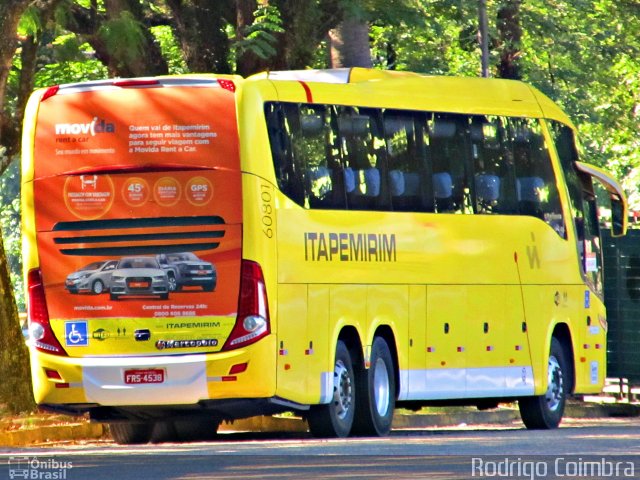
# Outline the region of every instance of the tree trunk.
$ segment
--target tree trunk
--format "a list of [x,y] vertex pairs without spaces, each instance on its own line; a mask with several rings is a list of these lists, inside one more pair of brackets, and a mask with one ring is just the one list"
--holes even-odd
[[[145,25],[142,30],[144,35],[144,46],[138,55],[128,61],[111,57],[107,65],[111,75],[115,76],[128,77],[163,75],[168,73],[168,66],[161,53],[160,47],[151,33]],[[104,0],[105,10],[109,19],[114,20],[118,20],[123,12],[130,12],[136,20],[142,24],[144,21],[144,13],[140,2],[133,0]]]
[[[238,56],[236,67],[237,73],[245,77],[268,69],[269,61],[262,59],[251,50],[246,50]],[[237,9],[236,14],[236,23],[237,41],[241,41],[244,37],[243,32],[246,28],[252,24],[254,19],[254,13],[258,6],[257,0],[236,0]]]
[[342,19],[344,14],[344,8],[341,0],[299,0],[295,1],[281,0],[270,0],[270,4],[276,5],[281,13],[285,32],[279,36],[278,53],[271,63],[271,67],[276,70],[303,69],[312,63],[319,45],[326,37],[328,31],[336,27]]
[[222,2],[218,0],[194,0],[190,2],[185,2],[181,0],[167,0],[167,4],[171,10],[175,22],[176,32],[187,65],[190,71],[198,73],[232,73],[228,60],[230,50],[229,45],[229,40],[224,29],[225,21],[233,10],[229,0]]
[[31,388],[29,359],[27,350],[18,320],[18,314],[8,269],[4,248],[0,236],[0,369],[3,373],[0,383],[0,402],[11,414],[35,410],[35,405]]
[[503,78],[520,80],[522,77],[520,64],[522,29],[520,23],[520,7],[523,0],[505,0],[498,11],[497,18],[500,52],[500,59],[497,70],[498,77]]
[[[31,390],[30,374],[28,354],[20,328],[17,310],[1,235],[0,236],[0,369],[2,376],[0,383],[0,402],[10,413],[33,410],[35,406]],[[15,122],[9,121],[10,117],[5,106],[8,78],[17,45],[17,26],[21,16],[31,2],[30,0],[9,0],[0,3],[0,74],[0,151],[2,145],[7,146],[9,151],[16,151],[18,142],[15,133],[17,127]],[[0,152],[1,163],[0,174],[7,168],[9,157]],[[6,144],[5,128],[12,128],[11,145]]]
[[354,67],[372,68],[372,62],[369,41],[369,27],[366,21],[353,17],[346,18],[335,28],[329,31],[330,47],[330,62],[331,68]]
[[[11,157],[9,153],[15,150],[16,145],[14,129],[15,125],[5,106],[7,84],[14,54],[18,45],[18,41],[16,33],[19,20],[22,14],[30,4],[31,0],[5,0],[0,3],[0,49],[0,174],[5,170]],[[11,142],[7,142],[7,133],[10,133]]]
[[478,34],[478,42],[480,46],[481,54],[481,75],[484,79],[489,77],[489,43],[488,32],[487,9],[486,0],[479,0],[478,11],[478,19],[479,23]]

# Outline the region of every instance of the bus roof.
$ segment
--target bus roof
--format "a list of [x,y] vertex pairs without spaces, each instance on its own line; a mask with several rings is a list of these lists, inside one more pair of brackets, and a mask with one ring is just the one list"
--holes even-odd
[[[505,79],[422,75],[417,73],[360,68],[345,68],[324,70],[300,70],[268,72],[249,77],[247,81],[269,80],[275,86],[281,100],[285,101],[289,98],[287,84],[294,83],[298,93],[305,93],[308,103],[353,104],[391,108],[443,111],[477,114],[487,114],[551,118],[573,126],[566,114],[548,97],[534,87],[519,81]],[[349,85],[338,88],[336,84]],[[361,98],[366,102],[355,102]],[[305,92],[299,88],[301,83]]]

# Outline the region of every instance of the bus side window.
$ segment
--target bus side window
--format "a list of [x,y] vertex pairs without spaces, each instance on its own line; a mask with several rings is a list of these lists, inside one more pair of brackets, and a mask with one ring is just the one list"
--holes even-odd
[[520,214],[536,216],[550,225],[561,237],[565,238],[566,233],[556,180],[550,156],[541,131],[538,121],[531,119],[510,119],[512,145],[516,176],[516,193],[518,201]]
[[305,167],[305,188],[307,201],[305,205],[309,208],[332,209],[339,209],[344,208],[344,181],[339,162],[333,156],[332,144],[331,115],[330,111],[326,106],[312,105],[300,105],[299,130],[294,137],[294,155],[300,158]]
[[340,144],[340,149],[344,170],[345,187],[347,194],[348,208],[359,210],[384,210],[388,208],[385,201],[385,194],[386,189],[382,157],[384,153],[381,148],[384,144],[377,127],[376,112],[352,107],[338,107],[337,127]]
[[384,113],[383,125],[386,143],[388,174],[388,181],[393,211],[421,211],[423,194],[424,174],[422,167],[423,161],[418,137],[420,125],[413,113],[388,111]]
[[268,132],[275,171],[278,184],[281,191],[299,205],[305,205],[305,194],[303,186],[303,166],[296,162],[291,143],[291,136],[293,124],[297,123],[298,108],[295,104],[273,103],[266,103],[265,112]]
[[516,212],[515,199],[515,176],[512,159],[508,149],[505,144],[504,118],[499,117],[477,116],[472,118],[470,127],[471,149],[473,160],[474,184],[474,200],[475,212],[484,214],[495,213],[507,214]]
[[430,151],[433,164],[433,174],[432,178],[436,212],[447,213],[463,213],[465,204],[466,178],[465,166],[466,158],[463,131],[462,116],[437,114],[433,120],[429,122]]

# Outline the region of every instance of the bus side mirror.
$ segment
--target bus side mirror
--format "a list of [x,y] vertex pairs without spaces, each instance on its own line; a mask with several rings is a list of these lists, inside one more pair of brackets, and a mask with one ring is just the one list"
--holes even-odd
[[625,235],[627,228],[627,221],[625,207],[624,202],[617,198],[611,196],[611,233],[612,237],[620,237]]

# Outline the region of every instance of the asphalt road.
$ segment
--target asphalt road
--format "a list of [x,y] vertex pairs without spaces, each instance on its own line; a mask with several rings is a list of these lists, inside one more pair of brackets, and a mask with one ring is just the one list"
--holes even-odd
[[640,478],[640,418],[599,420],[567,420],[560,429],[549,431],[527,431],[518,424],[499,426],[465,426],[419,430],[396,430],[387,438],[354,438],[335,440],[318,440],[303,434],[258,434],[236,433],[223,434],[219,441],[200,443],[121,446],[108,442],[95,442],[82,444],[55,444],[38,448],[0,449],[0,480],[7,478],[28,478],[76,480],[209,479],[382,479],[553,478]]

